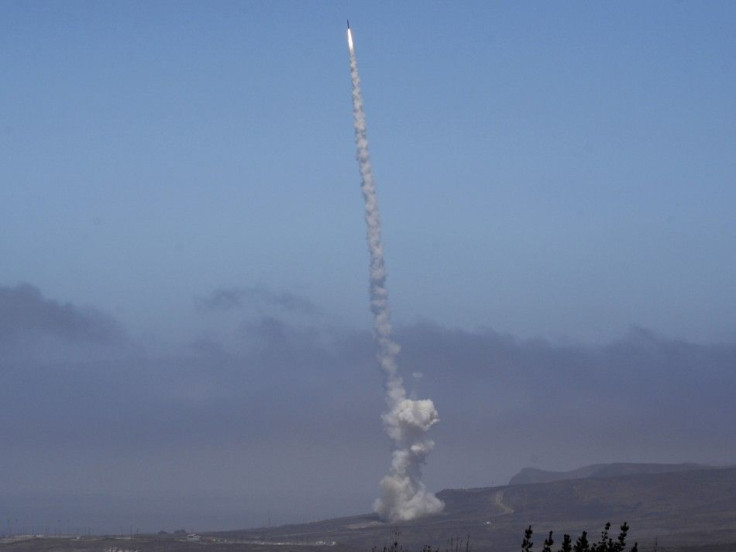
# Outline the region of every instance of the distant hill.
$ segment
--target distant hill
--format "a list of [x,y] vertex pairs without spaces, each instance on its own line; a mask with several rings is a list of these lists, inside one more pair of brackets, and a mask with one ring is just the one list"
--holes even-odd
[[524,468],[510,480],[509,485],[544,483],[563,480],[593,478],[648,474],[667,473],[705,469],[709,469],[713,467],[694,463],[672,464],[644,463],[612,463],[608,464],[595,464],[569,471],[561,472],[543,470],[532,468]]

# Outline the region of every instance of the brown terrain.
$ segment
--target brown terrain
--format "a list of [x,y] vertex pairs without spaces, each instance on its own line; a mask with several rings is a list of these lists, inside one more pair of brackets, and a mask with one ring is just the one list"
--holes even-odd
[[373,515],[347,517],[306,524],[206,534],[199,535],[199,541],[187,541],[184,536],[137,536],[125,539],[109,537],[6,539],[0,543],[0,551],[117,552],[179,551],[332,552],[381,550],[397,540],[405,550],[418,552],[427,545],[442,552],[488,551],[493,552],[519,551],[524,528],[531,524],[535,532],[535,550],[541,550],[541,544],[548,531],[553,530],[557,545],[566,532],[575,538],[584,530],[589,530],[591,541],[596,538],[607,521],[612,522],[612,533],[616,536],[618,526],[625,521],[631,526],[628,543],[639,542],[639,551],[680,552],[736,552],[736,467],[714,468],[695,465],[627,464],[607,464],[561,473],[525,469],[513,478],[509,486],[442,491],[437,495],[447,504],[443,514],[410,522],[391,524],[381,522]]

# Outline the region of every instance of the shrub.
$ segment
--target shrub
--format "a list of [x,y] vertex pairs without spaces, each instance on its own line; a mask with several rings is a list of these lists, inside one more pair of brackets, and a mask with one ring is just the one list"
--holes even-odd
[[[620,527],[620,531],[618,536],[615,540],[609,536],[609,531],[611,526],[610,522],[605,525],[598,542],[592,543],[589,542],[587,532],[583,531],[573,546],[571,536],[566,533],[563,537],[563,541],[561,547],[558,552],[625,552],[627,535],[629,527],[625,521]],[[525,531],[522,543],[522,552],[530,552],[534,544],[532,540],[533,532],[531,524]],[[554,543],[552,530],[550,531],[543,545],[542,552],[552,552],[552,547]],[[638,552],[638,546],[635,542],[628,552]]]

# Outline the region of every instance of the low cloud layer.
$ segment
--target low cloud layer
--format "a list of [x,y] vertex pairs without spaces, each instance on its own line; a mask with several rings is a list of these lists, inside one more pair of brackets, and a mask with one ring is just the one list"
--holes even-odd
[[196,300],[197,308],[203,311],[219,311],[241,310],[261,312],[276,309],[286,312],[311,315],[319,311],[312,302],[302,296],[286,291],[276,292],[265,286],[251,286],[249,287],[241,287],[221,288],[213,291],[207,295]]
[[61,303],[43,296],[39,289],[29,284],[19,284],[13,287],[0,287],[0,344],[30,337],[55,337],[68,342],[107,343],[120,340],[123,334],[119,325],[114,319],[94,309],[81,307],[67,303]]
[[[7,445],[0,463],[0,485],[6,492],[85,491],[140,493],[223,492],[238,496],[272,496],[275,521],[305,521],[276,498],[302,493],[317,497],[304,517],[369,511],[381,476],[387,469],[390,446],[382,431],[383,391],[370,332],[328,326],[322,316],[306,316],[298,323],[287,319],[278,304],[267,312],[243,312],[229,335],[207,336],[209,347],[191,346],[159,357],[130,341],[116,319],[97,311],[55,301],[29,285],[0,288],[0,416]],[[702,345],[666,338],[642,328],[633,328],[618,341],[600,346],[561,345],[542,340],[521,340],[489,330],[470,331],[423,323],[397,329],[403,375],[422,372],[423,378],[412,378],[418,396],[432,398],[443,418],[434,435],[436,447],[425,477],[429,489],[503,484],[523,466],[565,470],[591,462],[638,461],[736,463],[736,406],[732,397],[736,382],[736,344]],[[263,521],[244,515],[243,526]],[[216,317],[216,309],[199,316]],[[235,348],[229,340],[246,343]]]

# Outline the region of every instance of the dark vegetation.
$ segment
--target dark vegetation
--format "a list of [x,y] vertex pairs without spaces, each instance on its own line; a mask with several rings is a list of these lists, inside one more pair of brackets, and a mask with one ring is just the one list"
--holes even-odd
[[[569,534],[564,534],[562,542],[558,552],[626,552],[626,541],[629,527],[626,521],[620,526],[618,537],[614,540],[609,534],[611,523],[607,522],[597,542],[589,542],[587,531],[583,531],[574,544]],[[463,539],[451,539],[443,552],[471,552],[470,536]],[[394,531],[391,544],[384,546],[381,552],[409,552],[400,544],[399,533]],[[534,544],[533,539],[533,530],[530,524],[525,531],[521,547],[523,552],[532,552]],[[553,538],[553,530],[549,532],[543,543],[542,552],[553,552],[553,546],[555,542]],[[440,548],[425,545],[420,552],[440,552]],[[638,543],[634,543],[628,552],[638,552]],[[378,548],[374,546],[371,552],[378,552]]]
[[[618,535],[615,540],[610,534],[611,523],[607,522],[597,542],[590,542],[587,531],[583,531],[573,544],[570,534],[564,534],[561,545],[557,552],[626,552],[626,543],[629,527],[626,521],[620,526]],[[443,552],[471,552],[470,536],[463,539],[451,539]],[[381,552],[409,552],[400,542],[399,533],[394,531],[391,544],[384,546]],[[533,530],[530,524],[525,531],[521,547],[523,552],[533,552]],[[543,543],[542,552],[553,552],[554,541],[553,536],[553,530],[549,532]],[[420,552],[440,552],[440,548],[425,545]],[[628,552],[638,552],[638,543],[635,542]],[[374,546],[371,552],[378,552],[378,548]]]
[[[618,537],[614,540],[609,534],[611,525],[608,521],[604,527],[599,540],[592,544],[588,539],[587,531],[583,531],[573,545],[570,534],[564,534],[562,543],[559,552],[625,552],[627,535],[629,527],[625,521],[620,527],[620,531]],[[525,531],[522,543],[522,552],[532,552],[532,548],[534,544],[532,540],[533,532],[531,524]],[[553,532],[549,531],[548,535],[543,544],[542,552],[552,552],[552,546],[554,545]],[[634,543],[629,552],[638,552],[638,544]]]

